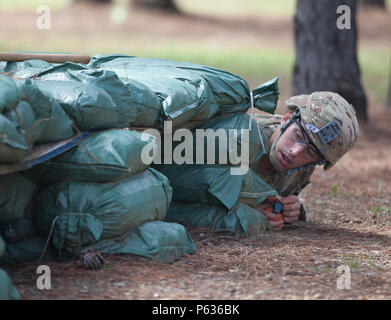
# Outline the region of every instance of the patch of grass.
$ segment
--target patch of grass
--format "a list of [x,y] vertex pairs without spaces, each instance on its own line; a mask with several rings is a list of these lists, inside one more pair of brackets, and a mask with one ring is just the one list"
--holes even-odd
[[377,215],[381,215],[390,216],[391,214],[391,207],[387,207],[375,206],[370,210],[370,214],[373,216]]
[[333,198],[337,198],[337,195],[338,183],[334,183],[336,184],[333,184],[332,189],[332,196]]
[[389,73],[391,60],[391,56],[389,50],[382,48],[365,48],[358,50],[358,57],[361,70],[361,76],[363,85],[368,95],[369,102],[378,103],[385,103],[387,97],[387,93],[389,82]]
[[330,267],[326,265],[325,264],[324,269],[327,273],[334,273],[335,272],[335,268]]
[[271,1],[265,0],[215,0],[211,1],[207,0],[175,0],[180,9],[186,12],[189,12],[206,15],[232,16],[255,15],[280,16],[293,16],[296,8],[296,0],[275,0]]
[[373,268],[378,266],[378,263],[377,258],[371,255],[363,254],[358,254],[348,253],[342,252],[341,257],[341,264],[349,266],[352,269],[362,269],[363,272],[366,268],[366,270],[370,270]]

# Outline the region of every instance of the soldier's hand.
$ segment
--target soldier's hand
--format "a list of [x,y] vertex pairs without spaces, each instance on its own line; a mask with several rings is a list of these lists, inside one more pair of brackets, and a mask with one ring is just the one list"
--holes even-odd
[[298,221],[300,213],[300,209],[301,203],[300,205],[299,197],[294,195],[291,195],[286,197],[282,197],[281,201],[283,205],[282,209],[282,213],[283,217],[285,223],[293,223]]
[[256,209],[267,217],[272,228],[272,230],[281,230],[284,225],[284,219],[282,219],[282,215],[278,213],[274,213],[268,212],[264,209],[268,208],[266,207],[270,207],[270,204],[260,204]]

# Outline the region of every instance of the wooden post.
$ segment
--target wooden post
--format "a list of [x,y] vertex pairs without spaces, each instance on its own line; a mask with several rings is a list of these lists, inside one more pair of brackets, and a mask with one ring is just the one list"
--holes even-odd
[[15,62],[19,62],[32,59],[43,60],[52,63],[60,63],[71,62],[87,64],[90,62],[90,57],[87,55],[62,54],[50,53],[33,53],[11,52],[0,52],[0,61]]

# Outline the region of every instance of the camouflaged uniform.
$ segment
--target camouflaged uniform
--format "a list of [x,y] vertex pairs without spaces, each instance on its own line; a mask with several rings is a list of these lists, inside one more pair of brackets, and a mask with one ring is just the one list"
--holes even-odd
[[[271,175],[266,175],[265,173],[261,172],[258,163],[251,163],[250,167],[256,171],[263,179],[266,182],[271,186],[282,196],[287,196],[293,194],[298,195],[301,190],[310,183],[310,177],[314,170],[314,167],[304,168],[289,175],[282,173],[276,172]],[[256,115],[256,121],[261,128],[268,142],[273,133],[281,123],[282,116],[278,115]]]

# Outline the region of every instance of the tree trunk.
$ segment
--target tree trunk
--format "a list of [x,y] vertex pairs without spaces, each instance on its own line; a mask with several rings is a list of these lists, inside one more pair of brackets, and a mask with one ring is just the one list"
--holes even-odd
[[385,0],[359,0],[359,4],[360,6],[371,7],[386,8]]
[[388,92],[387,96],[387,100],[386,102],[387,106],[391,108],[391,62],[390,60],[390,65],[389,80]]
[[[360,80],[360,72],[357,57],[357,49],[356,4],[355,0],[298,0],[295,18],[295,40],[296,56],[294,70],[293,84],[294,94],[307,94],[317,91],[331,91],[339,94],[355,107],[359,120],[367,120],[367,99]],[[350,8],[350,19],[346,14],[347,10],[337,13],[337,9],[340,5]],[[345,18],[342,28],[340,19],[337,27],[337,19],[342,17],[343,14]],[[348,22],[350,21],[350,30]]]
[[167,11],[167,12],[178,13],[179,11],[174,1],[175,0],[133,0],[132,3],[134,7],[144,9],[155,9]]

